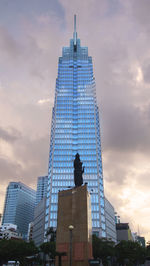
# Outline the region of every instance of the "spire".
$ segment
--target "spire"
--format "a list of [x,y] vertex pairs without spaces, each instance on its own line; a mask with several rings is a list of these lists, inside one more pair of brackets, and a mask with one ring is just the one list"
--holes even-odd
[[73,36],[74,44],[76,47],[77,38],[76,25],[76,15],[74,15],[74,31]]

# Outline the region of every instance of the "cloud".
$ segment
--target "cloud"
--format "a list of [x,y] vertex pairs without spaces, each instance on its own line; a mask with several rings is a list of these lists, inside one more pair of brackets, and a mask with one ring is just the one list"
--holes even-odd
[[21,52],[21,48],[17,42],[8,31],[5,27],[0,25],[0,54],[2,57],[3,58],[5,52],[5,56],[10,57],[13,61],[17,59]]
[[143,0],[142,2],[139,0],[133,0],[132,2],[131,0],[132,13],[133,15],[142,27],[142,30],[148,30],[149,33],[150,27],[150,18],[149,16],[150,4],[149,0]]
[[2,139],[6,141],[7,142],[13,142],[19,139],[20,139],[21,135],[21,133],[17,130],[14,128],[10,128],[6,130],[0,127],[0,139]]
[[[107,197],[115,207],[115,209],[120,216],[122,222],[129,222],[131,228],[134,232],[138,232],[138,226],[140,229],[140,234],[145,235],[148,240],[150,236],[149,231],[148,213],[149,211],[150,198],[148,190],[149,184],[149,179],[146,178],[149,176],[148,162],[143,157],[132,159],[129,164],[129,160],[123,164],[122,160],[123,159],[115,156],[115,159],[119,159],[116,163],[113,168],[116,168],[115,176],[111,175],[111,171],[106,167],[104,173],[107,172],[109,178],[105,178],[106,177],[104,174],[105,185],[105,193]],[[110,169],[112,166],[110,164]],[[115,178],[110,178],[113,176]],[[123,182],[120,181],[123,179]]]
[[[44,5],[37,4],[35,9],[35,2],[31,1],[32,9],[32,17],[29,11],[29,4],[25,9],[22,5],[21,15],[16,15],[15,8],[15,1],[11,14],[13,25],[3,20],[3,25],[0,26],[0,58],[1,62],[0,71],[1,82],[0,97],[1,124],[0,131],[2,152],[1,157],[1,165],[3,170],[0,174],[1,182],[5,181],[4,186],[12,179],[19,180],[35,187],[37,175],[47,174],[48,160],[51,111],[54,100],[55,82],[57,74],[57,66],[58,58],[61,54],[62,46],[68,46],[73,32],[73,14],[77,13],[77,31],[82,45],[87,45],[94,64],[94,73],[96,77],[97,97],[100,109],[105,191],[108,198],[114,205],[123,221],[133,223],[137,229],[137,223],[141,224],[143,234],[149,238],[147,222],[150,218],[148,213],[149,203],[149,176],[150,172],[149,165],[150,155],[149,151],[150,135],[150,92],[149,67],[150,49],[149,44],[150,40],[149,33],[149,0],[115,1],[104,0],[76,1],[62,0],[56,3],[50,1]],[[8,9],[5,14],[9,15]]]
[[105,117],[105,121],[104,123],[105,129],[104,134],[105,148],[108,149],[118,150],[126,152],[134,151],[136,152],[141,151],[149,153],[150,128],[149,109],[149,105],[143,110],[133,105],[120,103],[116,103],[116,105],[111,107],[107,109],[107,113]]
[[4,200],[6,188],[9,182],[14,181],[20,181],[35,189],[36,188],[37,178],[38,176],[47,175],[48,163],[49,141],[49,137],[48,135],[42,138],[31,139],[27,137],[23,137],[14,143],[15,142],[11,143],[11,152],[8,152],[8,148],[6,144],[4,149],[7,149],[7,154],[2,151],[0,142],[0,151],[1,149],[0,158],[0,170],[1,168],[0,177],[1,186],[3,189],[3,193],[1,194],[0,207],[2,212]]
[[46,104],[44,103],[49,103],[50,102],[50,98],[46,99],[42,99],[38,100],[38,102],[37,103],[41,105]]
[[[150,82],[150,74],[149,76],[150,70],[150,64],[148,63],[143,66],[143,71],[144,81],[149,84]],[[149,60],[148,59],[148,61],[149,61]]]
[[[117,8],[114,11],[108,1],[102,1],[96,4],[96,1],[85,2],[87,1],[78,2],[68,5],[68,1],[62,1],[66,11],[66,19],[71,26],[72,17],[74,10],[77,10],[77,28],[83,44],[87,44],[89,48],[90,54],[93,58],[96,78],[97,96],[100,110],[102,137],[103,165],[105,185],[105,190],[107,197],[114,204],[115,208],[120,214],[122,221],[134,224],[133,230],[137,230],[138,224],[141,224],[142,233],[149,237],[148,233],[149,229],[147,222],[148,217],[149,195],[147,190],[149,170],[147,166],[150,160],[149,145],[150,141],[149,122],[149,105],[150,93],[148,73],[149,69],[148,59],[150,53],[148,32],[149,28],[148,1],[144,1],[145,6],[142,10],[143,14],[141,18],[137,17],[143,2],[139,1],[136,8],[136,1],[116,1]],[[87,12],[83,15],[82,10],[86,8]],[[136,202],[141,202],[140,209]],[[85,32],[86,26],[87,24],[89,29]],[[146,10],[146,19],[143,18]],[[145,203],[143,200],[143,195],[145,195]],[[143,183],[142,179],[144,173]]]
[[[24,179],[26,183],[31,184],[33,184],[33,179],[36,180],[37,176],[43,174],[43,172],[47,172],[48,159],[49,145],[49,136],[47,135],[41,138],[36,137],[35,139],[31,138],[28,136],[22,136],[22,138],[15,142],[16,143],[12,142],[10,144],[11,152],[4,153],[1,148],[0,161],[1,172],[0,177],[1,183],[6,181],[7,180],[20,179]],[[7,143],[5,147],[6,148],[8,149],[7,145]],[[7,141],[9,142],[8,138]]]
[[21,169],[21,165],[17,163],[12,162],[8,157],[6,159],[0,158],[0,162],[1,176],[1,180],[0,178],[1,184],[5,184],[6,186],[10,180],[18,178],[18,174],[20,173]]

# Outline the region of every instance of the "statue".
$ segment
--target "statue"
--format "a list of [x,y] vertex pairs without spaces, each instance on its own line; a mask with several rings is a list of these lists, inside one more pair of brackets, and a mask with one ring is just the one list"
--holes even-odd
[[78,153],[77,153],[75,157],[74,164],[74,182],[76,187],[79,186],[81,186],[83,183],[83,179],[82,175],[84,172],[84,167],[82,167],[82,162],[80,161],[80,157]]

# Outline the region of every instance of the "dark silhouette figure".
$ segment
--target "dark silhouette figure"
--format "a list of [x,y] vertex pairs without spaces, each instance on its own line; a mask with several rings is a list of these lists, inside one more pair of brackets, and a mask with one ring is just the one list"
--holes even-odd
[[82,162],[80,161],[80,157],[78,153],[77,153],[75,157],[74,164],[74,182],[76,187],[79,186],[81,186],[83,183],[83,179],[82,175],[84,172],[84,167],[82,167]]

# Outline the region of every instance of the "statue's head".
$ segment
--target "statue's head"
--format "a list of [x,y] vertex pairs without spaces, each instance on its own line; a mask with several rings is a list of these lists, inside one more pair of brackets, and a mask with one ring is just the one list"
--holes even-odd
[[76,159],[80,159],[79,153],[77,153],[75,157]]

